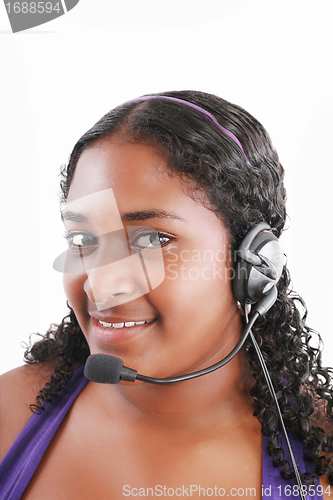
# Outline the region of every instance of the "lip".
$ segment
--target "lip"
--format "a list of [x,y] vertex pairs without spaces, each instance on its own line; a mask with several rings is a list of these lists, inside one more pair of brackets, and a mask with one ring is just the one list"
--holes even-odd
[[[110,345],[114,343],[124,342],[129,340],[148,331],[154,324],[157,318],[155,318],[149,323],[145,323],[141,325],[135,325],[130,327],[116,328],[112,328],[104,327],[100,325],[99,321],[96,317],[92,317],[92,332],[93,336],[98,343]],[[121,318],[117,319],[113,318],[111,322],[109,317],[109,321],[106,319],[101,319],[99,320],[108,323],[123,323],[133,321],[140,321],[140,319],[134,320]],[[148,321],[147,319],[141,321]]]

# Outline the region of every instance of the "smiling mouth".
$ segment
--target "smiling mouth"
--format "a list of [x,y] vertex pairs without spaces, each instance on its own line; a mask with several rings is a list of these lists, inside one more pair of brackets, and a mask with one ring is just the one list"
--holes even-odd
[[128,328],[134,326],[135,326],[146,324],[151,323],[155,320],[140,321],[134,322],[111,323],[109,323],[98,320],[99,325],[105,328],[109,328],[110,329],[115,328],[113,329]]

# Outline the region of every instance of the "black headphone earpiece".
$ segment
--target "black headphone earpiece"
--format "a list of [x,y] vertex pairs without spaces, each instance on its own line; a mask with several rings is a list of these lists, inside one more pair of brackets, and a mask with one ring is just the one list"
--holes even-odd
[[245,236],[236,252],[236,258],[234,267],[233,288],[233,292],[236,299],[242,304],[253,304],[259,302],[265,298],[272,288],[276,286],[282,274],[284,259],[284,255],[278,239],[275,237],[269,224],[265,222],[261,222],[252,228]]

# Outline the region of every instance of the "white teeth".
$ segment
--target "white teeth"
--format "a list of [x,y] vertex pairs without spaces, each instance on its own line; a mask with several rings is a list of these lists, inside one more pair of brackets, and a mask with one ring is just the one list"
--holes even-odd
[[99,324],[102,326],[107,327],[109,327],[107,328],[112,327],[112,323],[108,323],[100,321],[99,322]]
[[104,327],[107,328],[116,328],[131,327],[135,325],[142,325],[146,323],[150,323],[154,320],[145,321],[118,323],[110,323],[104,322],[99,320],[99,324]]

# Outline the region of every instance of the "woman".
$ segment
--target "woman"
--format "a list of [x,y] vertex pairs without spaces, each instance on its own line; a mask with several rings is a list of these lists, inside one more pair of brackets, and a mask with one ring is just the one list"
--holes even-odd
[[[295,474],[282,432],[278,412],[251,339],[247,338],[244,348],[224,367],[199,378],[162,386],[136,381],[112,385],[89,382],[84,378],[82,367],[90,353],[119,356],[125,365],[153,378],[173,377],[201,370],[225,358],[239,342],[244,329],[245,295],[235,287],[235,252],[251,229],[263,221],[270,225],[269,234],[279,238],[285,223],[285,191],[283,185],[283,168],[264,128],[244,110],[217,97],[200,92],[182,91],[131,101],[109,112],[76,143],[61,181],[69,253],[54,266],[64,272],[64,285],[70,309],[69,316],[26,351],[26,365],[3,376],[3,455],[10,450],[3,462],[7,477],[15,462],[20,472],[7,481],[6,498],[62,499],[115,498],[142,496],[249,496],[256,498],[298,496]],[[330,498],[333,483],[332,394],[330,371],[321,366],[320,351],[309,344],[314,332],[305,324],[306,310],[302,299],[289,289],[289,275],[285,266],[277,285],[278,299],[255,323],[252,330],[267,364],[304,484],[311,498]],[[131,267],[136,251],[148,250],[153,267],[146,266],[145,277],[156,277],[158,262],[156,256],[160,250],[164,265],[164,276],[146,290],[138,277],[145,264]],[[27,409],[38,393],[33,415]],[[112,246],[111,256],[106,253],[107,243]],[[22,429],[16,447],[11,445]]]

